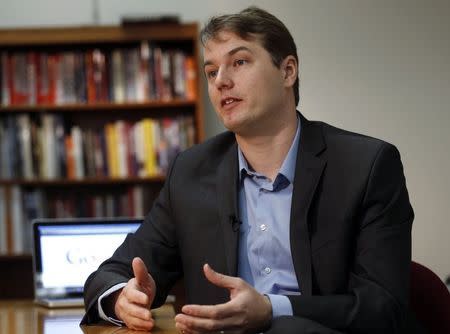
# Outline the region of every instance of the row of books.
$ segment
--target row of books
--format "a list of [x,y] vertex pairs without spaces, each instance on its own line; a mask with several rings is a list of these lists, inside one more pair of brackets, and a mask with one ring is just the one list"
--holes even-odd
[[[49,218],[100,217],[142,217],[147,213],[156,195],[152,187],[132,186],[106,193],[87,193],[82,196],[69,193],[50,194],[41,189],[25,190],[18,186],[12,186],[11,191],[11,199],[12,247],[12,253],[31,253],[32,237],[31,221],[36,218]],[[8,251],[6,227],[6,219],[5,210],[0,210],[0,254]],[[0,206],[5,206],[5,188],[0,186]]]
[[109,102],[113,103],[142,102],[154,100],[170,100],[176,98],[191,100],[197,98],[197,72],[194,57],[181,50],[165,48],[154,45],[147,41],[142,41],[139,47],[108,49],[97,48],[83,51],[72,51],[50,52],[33,51],[23,52],[18,51],[10,52],[4,51],[0,53],[0,101],[2,106],[27,105],[60,105],[64,104]]
[[20,114],[18,115],[6,115],[0,118],[0,178],[5,180],[16,179],[75,179],[108,177],[115,178],[160,176],[165,174],[173,158],[181,151],[193,145],[195,140],[195,131],[193,116],[183,116],[157,119],[145,118],[135,122],[120,120],[110,122],[99,128],[82,128],[77,125],[67,125],[61,114],[42,114],[38,115]]

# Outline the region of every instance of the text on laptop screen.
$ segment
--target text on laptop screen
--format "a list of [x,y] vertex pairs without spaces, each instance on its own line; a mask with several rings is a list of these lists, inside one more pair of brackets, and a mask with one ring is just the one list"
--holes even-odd
[[53,290],[55,294],[63,292],[82,292],[83,286],[87,278],[92,272],[96,270],[101,263],[112,255],[116,249],[124,240],[128,233],[133,233],[139,227],[140,223],[132,223],[122,224],[118,223],[116,224],[86,224],[64,225],[44,225],[38,227],[40,238],[40,269],[38,265],[39,274],[37,278],[38,290]]

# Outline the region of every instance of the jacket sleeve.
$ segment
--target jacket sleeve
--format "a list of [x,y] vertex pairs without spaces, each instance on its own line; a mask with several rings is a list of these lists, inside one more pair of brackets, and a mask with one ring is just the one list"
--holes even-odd
[[126,282],[133,277],[131,262],[134,257],[141,257],[146,265],[156,284],[156,296],[152,308],[158,307],[164,303],[169,292],[174,283],[182,276],[182,268],[177,244],[173,219],[170,206],[170,176],[174,168],[174,162],[167,179],[150,212],[136,232],[128,235],[124,241],[113,254],[111,258],[102,263],[97,270],[88,277],[84,289],[84,294],[86,313],[81,324],[92,324],[100,321],[97,306],[97,300],[109,288],[119,283]]
[[408,299],[411,253],[411,228],[414,215],[409,200],[399,153],[394,146],[384,143],[377,153],[368,177],[365,193],[357,216],[358,230],[356,234],[355,252],[346,293],[340,295],[322,296],[318,295],[308,296],[289,296],[295,315],[313,320],[333,329],[340,329],[350,333],[401,333],[408,307]]

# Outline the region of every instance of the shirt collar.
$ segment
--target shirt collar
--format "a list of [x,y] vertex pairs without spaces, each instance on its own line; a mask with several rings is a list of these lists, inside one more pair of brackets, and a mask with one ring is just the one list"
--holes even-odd
[[[301,129],[301,122],[300,118],[297,113],[297,130],[290,148],[286,156],[278,173],[284,175],[288,179],[290,183],[293,183],[294,178],[295,174],[296,161],[299,145],[299,140]],[[255,172],[251,170],[239,146],[238,147],[238,151],[239,175],[239,181],[241,182],[243,178],[246,174],[251,174],[255,175]]]

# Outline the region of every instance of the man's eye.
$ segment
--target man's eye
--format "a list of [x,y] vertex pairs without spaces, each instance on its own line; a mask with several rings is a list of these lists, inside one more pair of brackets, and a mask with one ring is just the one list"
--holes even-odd
[[247,61],[243,59],[239,59],[235,61],[235,65],[240,66],[245,64],[246,62],[247,64]]
[[212,78],[216,77],[217,73],[217,71],[213,70],[215,71],[208,71],[206,74],[207,78]]

